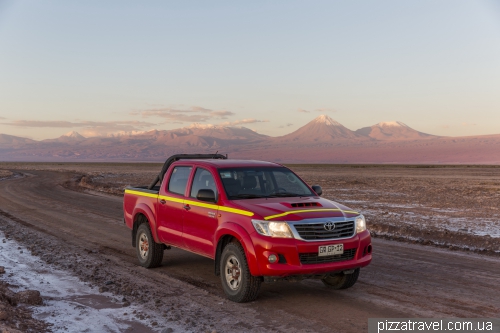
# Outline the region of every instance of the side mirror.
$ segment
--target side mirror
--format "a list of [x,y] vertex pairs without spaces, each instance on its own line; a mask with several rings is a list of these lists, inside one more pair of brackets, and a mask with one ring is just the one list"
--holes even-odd
[[321,186],[317,185],[313,185],[312,188],[317,195],[320,196],[322,195],[322,190]]
[[216,197],[214,191],[211,189],[200,189],[197,194],[196,198],[201,201],[210,202],[216,202]]

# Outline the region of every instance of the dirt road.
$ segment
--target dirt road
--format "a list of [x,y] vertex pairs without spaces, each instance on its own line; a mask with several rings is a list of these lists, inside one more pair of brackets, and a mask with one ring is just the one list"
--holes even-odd
[[[175,304],[161,311],[174,311],[178,314],[170,319],[184,324],[190,317],[188,324],[197,328],[209,323],[218,332],[231,330],[267,331],[366,332],[367,318],[386,317],[498,317],[500,311],[500,258],[450,251],[431,247],[374,239],[374,258],[371,265],[362,270],[358,283],[350,290],[334,291],[325,289],[320,281],[311,280],[300,283],[286,283],[264,284],[257,301],[247,304],[235,304],[225,300],[219,280],[213,273],[213,261],[178,249],[167,250],[162,266],[149,271],[137,266],[134,250],[131,245],[130,232],[122,222],[122,200],[117,197],[87,194],[67,189],[59,185],[75,176],[71,172],[34,171],[19,171],[27,175],[23,178],[0,181],[0,220],[25,225],[41,238],[45,234],[59,244],[57,248],[68,248],[81,254],[105,258],[109,263],[100,270],[120,277],[122,288],[117,288],[115,292],[135,295],[138,302],[152,296],[159,303]],[[45,248],[39,250],[39,254],[50,254],[57,262],[58,252]],[[126,286],[136,286],[137,290],[130,292]],[[85,269],[72,269],[81,275]],[[192,321],[202,322],[200,326],[193,325]],[[36,244],[32,239],[24,242]]]

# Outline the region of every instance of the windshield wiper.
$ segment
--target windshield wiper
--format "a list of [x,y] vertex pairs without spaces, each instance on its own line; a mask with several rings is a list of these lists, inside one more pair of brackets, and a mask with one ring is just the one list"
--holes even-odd
[[270,194],[269,193],[268,197],[300,197],[304,195],[300,194],[287,192],[275,192]]
[[239,194],[231,196],[233,198],[243,198],[241,199],[248,198],[261,198],[266,197],[266,196],[254,194]]

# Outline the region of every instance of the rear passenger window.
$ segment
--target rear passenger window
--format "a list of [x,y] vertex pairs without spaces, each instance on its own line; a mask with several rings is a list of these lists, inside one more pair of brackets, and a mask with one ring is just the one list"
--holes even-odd
[[192,167],[183,166],[179,166],[174,168],[172,172],[168,186],[168,191],[174,193],[181,194],[179,195],[184,195],[186,187],[192,168]]
[[208,170],[200,168],[197,168],[193,181],[192,187],[191,190],[190,197],[195,198],[196,198],[197,194],[200,189],[212,189],[217,196],[217,192],[215,183],[214,179],[212,175]]

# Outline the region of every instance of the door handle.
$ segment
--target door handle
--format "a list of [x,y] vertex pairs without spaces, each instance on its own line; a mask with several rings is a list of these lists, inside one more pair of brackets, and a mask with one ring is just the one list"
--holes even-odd
[[185,210],[189,210],[192,208],[188,205],[184,205],[183,207]]
[[162,199],[160,201],[161,204],[165,204],[166,202],[166,200]]

